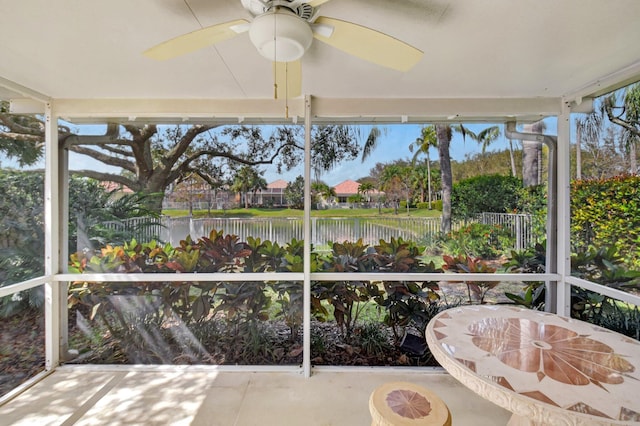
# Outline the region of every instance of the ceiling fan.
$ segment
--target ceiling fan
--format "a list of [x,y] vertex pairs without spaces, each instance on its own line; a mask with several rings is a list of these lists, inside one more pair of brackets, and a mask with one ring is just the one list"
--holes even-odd
[[359,58],[382,66],[401,71],[408,71],[421,59],[423,52],[391,36],[357,24],[333,18],[318,16],[318,7],[330,0],[241,0],[242,6],[255,18],[250,22],[244,19],[240,19],[214,25],[168,40],[145,51],[144,56],[159,60],[166,60],[230,39],[245,32],[249,32],[249,38],[260,54],[274,63],[274,75],[275,97],[295,97],[301,95],[301,67],[300,60],[310,46],[314,38],[329,45]]

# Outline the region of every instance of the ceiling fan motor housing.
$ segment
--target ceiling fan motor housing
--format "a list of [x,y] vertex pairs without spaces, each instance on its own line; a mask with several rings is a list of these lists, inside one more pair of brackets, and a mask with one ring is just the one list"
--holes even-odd
[[278,7],[268,12],[255,17],[251,25],[249,32],[250,39],[262,56],[272,61],[281,62],[290,62],[300,59],[312,43],[313,35],[311,28],[308,22],[302,19],[296,14],[286,8]]

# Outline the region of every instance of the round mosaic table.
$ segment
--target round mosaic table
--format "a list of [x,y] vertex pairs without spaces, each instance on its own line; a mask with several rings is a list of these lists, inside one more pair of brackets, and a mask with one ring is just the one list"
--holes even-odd
[[372,426],[451,426],[451,416],[447,406],[437,395],[427,389],[409,382],[390,382],[380,386],[373,391],[369,400],[369,407],[372,418]]
[[484,305],[454,308],[439,313],[427,326],[426,339],[433,356],[450,374],[479,395],[514,413],[508,425],[621,425],[640,424],[640,343],[623,335],[583,322],[548,313],[508,306]]

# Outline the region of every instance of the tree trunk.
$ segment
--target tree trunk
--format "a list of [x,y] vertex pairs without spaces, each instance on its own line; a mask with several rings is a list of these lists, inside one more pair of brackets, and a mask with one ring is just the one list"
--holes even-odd
[[535,141],[523,141],[523,183],[525,187],[538,185],[538,152],[541,148],[540,143]]
[[442,197],[441,234],[446,235],[451,232],[451,205],[452,183],[452,173],[450,156],[451,126],[444,124],[437,124],[436,129],[441,175]]
[[578,123],[576,127],[576,180],[582,180],[581,173],[581,146],[582,130],[582,126]]
[[162,213],[162,206],[164,198],[164,188],[162,189],[155,190],[152,188],[141,191],[146,195],[145,204],[145,208],[153,212],[160,214]]
[[[523,145],[523,185],[526,187],[539,185],[541,182],[541,171],[542,143],[535,141],[522,141]],[[524,131],[530,133],[541,133],[543,124],[541,122],[537,122],[530,125],[524,125]]]
[[517,173],[513,148],[513,142],[510,138],[509,141],[509,150],[510,156],[511,172],[513,177],[517,177]]
[[428,181],[428,209],[432,211],[432,185],[431,176],[430,159],[428,155],[427,156],[427,161]]
[[629,146],[630,164],[630,173],[633,175],[637,175],[638,173],[637,156],[637,150],[635,138],[632,137],[632,139],[630,142]]

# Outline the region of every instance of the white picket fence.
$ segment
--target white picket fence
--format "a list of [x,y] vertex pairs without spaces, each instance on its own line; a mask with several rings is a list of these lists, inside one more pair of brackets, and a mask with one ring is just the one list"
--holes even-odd
[[[131,232],[139,241],[149,241],[154,239],[176,245],[189,234],[194,239],[208,235],[213,230],[222,230],[226,233],[237,235],[243,242],[249,237],[285,244],[294,239],[303,240],[303,218],[200,218],[182,217],[174,218],[166,216],[149,225],[150,219],[144,218],[133,218],[118,222],[111,222],[104,224],[112,229]],[[314,247],[321,249],[331,242],[355,241],[361,238],[365,244],[376,244],[381,240],[390,241],[392,237],[423,243],[439,235],[441,226],[439,218],[425,218],[389,217],[379,218],[324,217],[311,219],[311,234]],[[483,213],[474,220],[480,223],[498,226],[508,229],[515,238],[514,249],[521,250],[533,244],[535,240],[531,215],[520,214]],[[459,228],[463,223],[455,223],[453,229]]]

